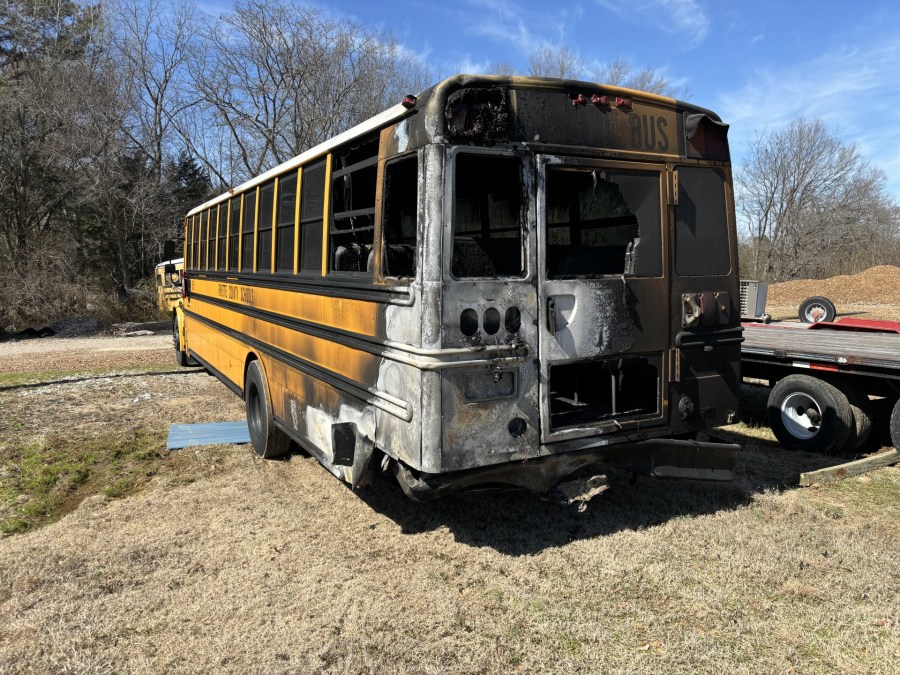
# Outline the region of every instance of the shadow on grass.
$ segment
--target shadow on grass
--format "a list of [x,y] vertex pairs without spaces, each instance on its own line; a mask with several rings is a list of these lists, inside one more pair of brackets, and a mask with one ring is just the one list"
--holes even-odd
[[739,455],[735,481],[727,483],[665,480],[639,477],[635,480],[626,472],[615,470],[606,472],[610,488],[593,499],[585,512],[546,501],[528,492],[497,491],[481,493],[466,492],[454,494],[429,503],[417,503],[408,499],[391,479],[382,480],[357,494],[373,509],[385,515],[400,525],[405,533],[414,534],[448,527],[459,541],[475,546],[488,546],[508,555],[528,555],[573,541],[655,526],[676,518],[690,518],[738,508],[751,502],[756,493],[794,488],[799,473],[841,463],[842,458],[787,451],[767,444],[753,443]]
[[[133,378],[164,375],[186,375],[203,372],[196,368],[189,370],[184,369],[172,370],[151,370],[135,372],[114,372],[92,375],[65,377],[55,379],[21,383],[0,386],[0,392],[24,389],[33,389],[55,385],[79,383],[88,381],[127,378]],[[28,376],[29,372],[22,375]]]
[[[529,555],[573,541],[655,526],[677,518],[690,518],[738,508],[751,502],[756,494],[766,491],[794,489],[799,473],[843,463],[847,458],[784,450],[773,443],[730,431],[713,434],[719,439],[744,445],[744,450],[739,454],[735,480],[727,483],[665,480],[642,477],[635,479],[627,472],[612,470],[606,472],[610,488],[593,499],[584,513],[543,500],[528,492],[497,491],[482,493],[465,492],[451,495],[430,503],[417,503],[408,499],[392,479],[381,480],[357,494],[373,509],[385,515],[400,525],[405,533],[414,534],[448,527],[459,541],[475,546],[486,546],[510,555]],[[758,404],[759,391],[746,392],[742,404],[748,412],[745,422],[759,424],[755,417],[766,408]]]

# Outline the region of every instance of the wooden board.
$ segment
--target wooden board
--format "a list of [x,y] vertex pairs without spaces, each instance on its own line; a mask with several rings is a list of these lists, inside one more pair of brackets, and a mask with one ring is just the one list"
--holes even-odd
[[809,472],[801,473],[798,482],[799,486],[808,486],[825,480],[843,478],[850,476],[863,474],[878,468],[885,467],[900,462],[900,452],[893,448],[891,451],[877,454],[866,458],[835,466]]

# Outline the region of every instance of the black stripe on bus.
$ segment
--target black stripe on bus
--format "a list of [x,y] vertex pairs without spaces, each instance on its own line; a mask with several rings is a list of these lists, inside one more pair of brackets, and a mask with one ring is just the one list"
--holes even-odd
[[244,274],[233,271],[191,270],[187,273],[188,278],[202,279],[215,282],[235,283],[248,286],[270,288],[274,290],[285,290],[345,299],[356,299],[376,302],[406,305],[412,304],[413,298],[407,286],[391,286],[381,287],[369,285],[361,286],[358,281],[329,277],[322,277],[306,279],[287,274],[275,275]]
[[[402,401],[403,405],[385,399],[383,393],[373,387],[369,389],[354,380],[288,353],[278,348],[241,333],[210,319],[197,314],[189,310],[185,310],[185,314],[214,329],[219,331],[257,351],[261,352],[278,361],[315,379],[326,383],[350,395],[408,422],[412,420],[412,412],[408,402]],[[196,357],[192,351],[191,356]],[[403,414],[398,414],[399,409]]]

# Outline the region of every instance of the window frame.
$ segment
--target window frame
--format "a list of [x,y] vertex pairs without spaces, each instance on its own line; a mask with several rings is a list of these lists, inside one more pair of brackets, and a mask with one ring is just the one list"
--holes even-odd
[[[444,196],[445,203],[444,220],[452,225],[448,228],[445,243],[443,269],[448,278],[454,281],[469,281],[473,280],[490,281],[521,281],[529,279],[534,272],[532,268],[532,239],[535,229],[531,208],[520,209],[520,253],[523,262],[521,274],[516,275],[476,276],[456,276],[453,271],[453,257],[456,233],[457,160],[460,155],[477,156],[484,156],[492,158],[512,158],[519,161],[522,173],[522,181],[521,186],[529,201],[534,201],[537,197],[533,188],[534,172],[529,164],[532,160],[529,155],[511,150],[501,150],[468,146],[453,146],[449,154],[449,161],[445,163]],[[449,178],[446,174],[449,168]]]

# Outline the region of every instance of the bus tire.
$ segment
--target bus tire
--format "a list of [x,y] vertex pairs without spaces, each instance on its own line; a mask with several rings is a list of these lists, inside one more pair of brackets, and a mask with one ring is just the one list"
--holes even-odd
[[271,459],[284,456],[289,452],[290,440],[286,434],[275,426],[273,412],[266,379],[262,366],[258,360],[252,360],[248,366],[245,379],[244,394],[248,427],[251,443],[256,454],[260,457],[266,459]]
[[836,314],[836,308],[832,301],[825,297],[821,296],[811,296],[800,303],[798,311],[798,317],[800,321],[806,323],[829,322],[834,321]]
[[900,398],[894,405],[891,413],[889,426],[891,441],[895,449],[900,449]]
[[872,433],[874,413],[872,404],[865,392],[860,389],[852,383],[844,382],[839,385],[840,390],[844,393],[850,406],[854,422],[849,439],[845,447],[849,450],[856,450],[863,446],[869,439]]
[[767,411],[770,427],[784,448],[823,453],[838,452],[844,448],[854,428],[854,422],[852,410],[845,394],[831,384],[806,375],[793,374],[781,379],[773,388],[768,399]]
[[190,360],[186,352],[181,347],[180,330],[178,317],[176,313],[173,317],[173,343],[175,354],[175,360],[177,365],[181,367],[186,367],[190,364]]

